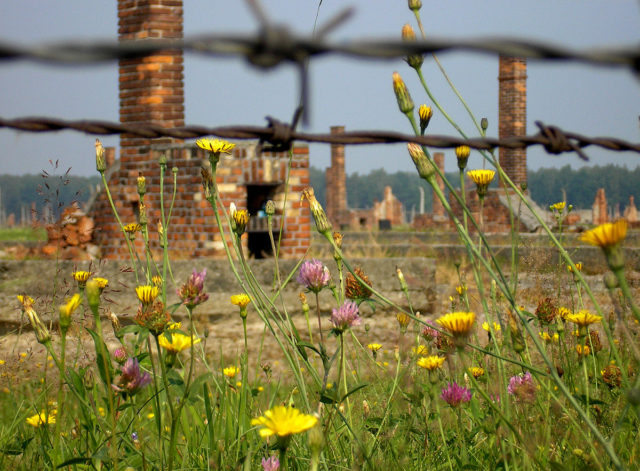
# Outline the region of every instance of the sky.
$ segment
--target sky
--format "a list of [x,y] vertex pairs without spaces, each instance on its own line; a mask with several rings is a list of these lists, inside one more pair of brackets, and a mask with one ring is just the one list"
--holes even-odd
[[[428,36],[453,38],[512,37],[541,40],[579,49],[640,44],[640,3],[636,0],[518,0],[454,0],[446,2],[423,1],[421,17]],[[556,62],[529,61],[527,133],[536,133],[535,120],[587,135],[612,136],[639,143],[640,81],[629,70]],[[213,58],[187,54],[185,58],[185,123],[214,126],[239,124],[264,125],[267,114],[287,122],[291,118],[298,99],[298,71],[288,64],[266,72],[252,67],[242,58]],[[314,58],[310,67],[310,124],[303,130],[326,133],[331,125],[344,125],[347,130],[374,129],[411,133],[405,117],[399,113],[391,85],[392,72],[397,71],[403,76],[417,105],[429,102],[415,74],[402,60],[356,60],[333,56]],[[0,61],[0,117],[46,116],[73,119],[118,120],[117,62],[80,66],[61,66],[23,61]],[[116,2],[76,0],[55,1],[23,0],[0,2],[0,38],[26,45],[61,40],[117,39]],[[0,173],[22,174],[51,169],[49,160],[59,161],[60,167],[77,175],[95,175],[93,136],[70,131],[39,134],[0,129]],[[318,20],[319,25],[347,6],[355,8],[355,15],[328,37],[337,42],[368,38],[398,38],[404,23],[416,24],[405,0],[322,0]],[[445,69],[476,115],[489,119],[488,135],[497,136],[498,58],[490,55],[451,52],[438,55]],[[260,27],[243,0],[184,0],[185,37],[209,33],[255,33]],[[414,169],[404,145],[347,147],[346,172],[368,173],[372,169],[383,168],[390,172]],[[300,34],[311,34],[318,9],[318,0],[262,0],[269,18]],[[445,109],[472,136],[474,132],[470,120],[429,56],[422,70],[430,87]],[[549,156],[542,149],[529,149],[528,168],[585,165],[574,155]],[[640,155],[589,149],[590,165],[614,163],[634,168],[640,163]],[[329,164],[329,145],[315,144],[311,146],[311,165],[322,168]],[[453,129],[436,112],[428,130],[435,134],[456,135]],[[446,171],[456,169],[453,151],[446,151]],[[100,137],[106,146],[118,146],[119,137]],[[483,165],[474,151],[469,167]]]

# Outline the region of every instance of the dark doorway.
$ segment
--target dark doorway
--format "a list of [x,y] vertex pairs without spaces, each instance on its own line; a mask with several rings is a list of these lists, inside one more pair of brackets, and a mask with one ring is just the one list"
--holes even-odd
[[[251,256],[257,259],[273,256],[272,248],[268,230],[268,226],[265,208],[266,202],[271,199],[274,199],[278,185],[270,184],[252,184],[247,186],[247,206],[250,216],[249,224],[247,228],[248,238],[248,248]],[[280,217],[273,217],[273,226],[274,238],[277,242],[280,226]]]

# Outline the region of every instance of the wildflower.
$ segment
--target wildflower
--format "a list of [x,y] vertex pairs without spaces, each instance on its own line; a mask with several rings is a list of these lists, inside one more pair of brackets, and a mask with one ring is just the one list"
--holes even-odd
[[550,211],[559,213],[561,214],[565,208],[566,204],[566,202],[562,201],[563,202],[558,202],[549,206]]
[[611,388],[617,388],[621,386],[621,372],[620,368],[615,365],[611,364],[606,366],[601,372],[602,377],[604,382]]
[[280,467],[280,463],[278,458],[274,455],[269,458],[262,458],[261,463],[261,465],[263,469],[263,471],[278,471]]
[[144,176],[143,176],[141,172],[139,172],[139,176],[137,178],[137,191],[140,196],[143,196],[146,192],[146,180]]
[[538,319],[542,323],[547,324],[551,324],[554,320],[556,316],[557,312],[557,308],[553,300],[547,297],[539,301],[536,309],[535,313]]
[[368,299],[372,293],[370,287],[373,285],[364,272],[360,267],[354,267],[354,274],[364,281],[364,283],[360,282],[352,273],[349,273],[346,278],[345,295],[348,299],[361,301],[360,300]]
[[305,198],[308,200],[311,212],[313,216],[317,231],[321,234],[328,238],[331,236],[332,227],[321,204],[317,200],[312,187],[307,187],[302,192],[301,200]]
[[34,427],[38,427],[42,425],[56,424],[56,415],[57,411],[58,410],[54,409],[48,412],[50,413],[45,412],[41,412],[35,415],[31,416],[26,419],[26,423]]
[[346,300],[340,308],[333,308],[330,320],[334,326],[334,331],[339,334],[354,326],[361,324],[361,319],[359,315],[358,305],[354,302]]
[[483,199],[487,192],[487,188],[493,179],[495,175],[495,171],[489,170],[477,169],[479,170],[471,170],[466,173],[470,178],[476,185],[476,191],[480,199]]
[[440,397],[452,407],[454,408],[458,406],[462,403],[469,402],[471,399],[472,393],[467,388],[460,386],[454,382],[450,382],[447,387],[442,390]]
[[423,345],[417,345],[419,346],[412,347],[412,350],[415,356],[425,356],[429,354],[429,349],[427,346]]
[[318,420],[315,416],[301,413],[298,409],[292,407],[276,406],[265,412],[263,416],[251,420],[251,425],[259,425],[263,427],[259,431],[260,436],[266,438],[276,434],[279,437],[287,437],[291,435],[301,433],[314,427]]
[[588,231],[583,234],[580,239],[589,244],[600,247],[604,249],[611,249],[625,239],[627,231],[627,223],[626,219],[620,219],[612,223],[605,223],[600,225],[595,228]]
[[235,203],[231,203],[230,209],[231,225],[233,232],[239,237],[244,233],[250,217],[248,210],[244,209],[240,210],[237,209]]
[[475,313],[471,312],[452,312],[440,317],[436,322],[455,337],[463,337],[469,334],[473,326],[475,319]]
[[65,333],[68,329],[70,325],[71,321],[71,316],[81,303],[81,298],[80,294],[75,294],[73,297],[67,300],[66,304],[60,306],[59,311],[59,323],[61,331]]
[[459,296],[463,296],[466,292],[467,291],[467,287],[463,284],[462,285],[458,285],[455,289],[457,293]]
[[547,343],[556,342],[556,344],[559,340],[559,336],[556,332],[552,335],[551,335],[547,332],[539,332],[539,337],[540,335],[541,339]]
[[408,0],[408,6],[412,11],[417,12],[422,6],[422,1],[420,0]]
[[419,107],[418,111],[420,122],[421,134],[425,134],[424,133],[433,115],[433,112],[431,107],[424,104]]
[[314,293],[318,293],[329,284],[331,277],[329,270],[322,262],[316,259],[311,259],[313,260],[303,262],[298,272],[297,279],[298,283],[306,287],[310,291]]
[[220,153],[230,154],[235,146],[235,144],[229,142],[224,140],[207,138],[202,138],[197,140],[196,141],[196,145],[201,148],[213,154],[222,154]]
[[150,383],[152,378],[148,372],[141,372],[137,358],[128,358],[122,367],[120,376],[116,384],[112,384],[112,388],[116,391],[133,396]]
[[456,147],[455,152],[457,160],[458,167],[461,172],[466,168],[467,164],[470,154],[470,150],[469,146],[463,145]]
[[392,76],[393,88],[397,101],[399,108],[402,113],[408,114],[412,112],[414,108],[414,104],[405,83],[398,72],[393,72]]
[[583,328],[589,326],[590,324],[597,323],[601,321],[602,317],[591,313],[587,310],[580,310],[579,312],[567,315],[566,318],[569,321],[574,323]]
[[113,352],[113,356],[117,363],[122,364],[126,361],[127,357],[127,354],[124,348],[120,347],[119,347]]
[[494,331],[497,332],[501,331],[501,327],[499,323],[493,322],[491,327],[488,322],[487,323],[486,321],[482,323],[482,329],[488,332]]
[[109,282],[108,279],[100,277],[94,277],[93,279],[96,283],[101,292],[107,287]]
[[468,370],[471,375],[475,378],[477,379],[481,377],[485,374],[485,370],[481,367],[469,367]]
[[382,347],[382,345],[378,343],[371,343],[367,345],[367,347],[372,353],[375,359],[377,353]]
[[159,294],[159,288],[156,286],[146,285],[136,286],[136,293],[140,302],[144,305],[148,305],[152,303]]
[[114,332],[118,337],[118,332],[120,331],[121,327],[121,325],[117,315],[112,311],[110,311],[109,316],[109,318]]
[[135,233],[140,231],[141,229],[141,225],[137,223],[129,223],[123,227],[124,232],[126,233],[132,238],[134,237]]
[[559,307],[558,310],[558,314],[563,321],[566,321],[568,316],[572,313],[571,312],[568,308],[564,307]]
[[159,287],[157,288],[161,288],[162,287],[164,283],[162,277],[158,275],[154,275],[151,280],[153,285]]
[[396,319],[400,328],[403,333],[407,331],[406,330],[411,320],[411,318],[405,313],[400,312],[396,315]]
[[514,376],[510,378],[508,387],[507,388],[507,392],[512,395],[516,396],[516,398],[524,402],[531,402],[535,399],[536,389],[531,373],[527,371],[523,374]]
[[434,178],[435,170],[433,163],[430,161],[421,145],[414,143],[408,143],[406,147],[420,177],[426,181],[429,181]]
[[433,328],[433,323],[432,325],[431,321],[426,321],[425,325],[422,330],[421,334],[423,338],[427,341],[429,341],[438,337],[439,333],[438,331]]
[[[420,69],[423,63],[423,58],[422,54],[409,54],[405,59],[409,66],[416,70]],[[414,31],[410,24],[405,24],[402,29],[402,39],[407,42],[412,42],[416,40],[416,36]]]
[[180,323],[175,323],[170,326],[165,333],[163,333],[158,337],[158,341],[161,347],[165,349],[172,354],[176,354],[200,342],[201,338],[193,337],[176,331],[180,329]]
[[591,352],[591,348],[587,345],[576,345],[576,351],[579,357],[586,356],[588,356]]
[[101,174],[106,171],[106,166],[105,149],[100,140],[96,138],[95,142],[96,160],[96,170]]
[[[204,280],[206,276],[206,267],[200,273],[193,269],[193,271],[187,282],[183,284],[177,293],[183,304],[190,310],[194,308],[198,305],[208,300],[209,296],[208,294],[204,292]],[[157,285],[152,287],[158,289]]]
[[445,357],[434,355],[422,357],[417,360],[417,364],[419,367],[429,371],[433,371],[440,368],[445,361]]
[[38,342],[42,344],[48,343],[51,339],[50,333],[37,314],[33,307],[34,300],[30,296],[24,295],[18,295],[17,297],[21,304],[22,310],[27,316],[35,332]]
[[228,366],[223,369],[223,375],[230,379],[233,379],[237,374],[239,370],[236,366]]
[[87,281],[91,275],[91,273],[86,271],[73,271],[72,276],[77,283],[78,284],[78,288],[81,289],[85,287]]

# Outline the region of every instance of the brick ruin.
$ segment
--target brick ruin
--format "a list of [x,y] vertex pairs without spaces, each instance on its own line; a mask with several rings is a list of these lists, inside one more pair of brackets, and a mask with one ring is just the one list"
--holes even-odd
[[[108,150],[108,181],[118,212],[124,224],[137,221],[139,200],[136,184],[138,175],[146,176],[147,186],[146,205],[152,251],[158,252],[157,222],[161,220],[160,205],[160,183],[158,159],[162,156],[167,160],[167,173],[164,185],[165,213],[170,203],[173,191],[172,168],[177,168],[177,191],[168,233],[171,256],[175,258],[218,256],[223,254],[224,245],[216,225],[213,210],[204,197],[201,182],[201,167],[208,165],[208,158],[202,150],[172,138],[148,139],[122,134],[120,144],[120,159],[116,162],[114,150]],[[237,145],[230,157],[223,157],[219,163],[216,178],[223,203],[227,209],[233,201],[239,209],[248,209],[251,217],[243,242],[251,255],[260,258],[271,251],[263,207],[268,198],[276,202],[275,231],[279,231],[281,217],[285,217],[282,238],[282,257],[303,256],[310,244],[310,216],[300,202],[301,190],[309,184],[309,154],[307,145],[298,145],[293,148],[288,192],[285,205],[285,181],[289,158],[288,153],[264,153],[256,156],[256,143]],[[184,125],[183,51],[172,50],[137,59],[122,59],[119,64],[120,122],[130,124],[154,124],[170,128]],[[179,39],[183,37],[183,0],[118,0],[119,40]],[[94,240],[101,247],[102,258],[128,258],[128,252],[120,229],[112,214],[105,193],[100,193],[90,210],[95,222]]]

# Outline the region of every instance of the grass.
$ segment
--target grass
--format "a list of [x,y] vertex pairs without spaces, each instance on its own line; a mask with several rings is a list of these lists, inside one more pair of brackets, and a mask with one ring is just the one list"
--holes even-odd
[[32,242],[45,242],[47,239],[46,231],[42,228],[22,227],[15,227],[13,228],[0,228],[0,242],[13,242],[17,243]]

